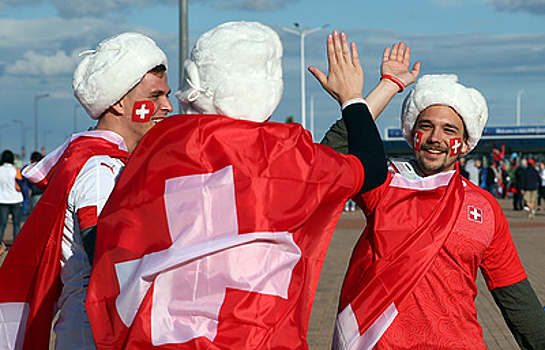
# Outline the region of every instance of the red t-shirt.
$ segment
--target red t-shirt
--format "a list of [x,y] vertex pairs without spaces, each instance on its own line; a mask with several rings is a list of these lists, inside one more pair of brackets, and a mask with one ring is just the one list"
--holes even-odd
[[[520,281],[527,277],[519,258],[509,231],[507,220],[496,200],[487,192],[468,181],[463,180],[465,192],[464,201],[454,228],[428,270],[412,292],[396,307],[399,313],[376,345],[376,349],[486,349],[482,334],[482,330],[477,320],[477,313],[474,301],[477,295],[476,279],[478,267],[480,268],[489,289],[511,285]],[[361,204],[366,215],[370,215],[386,192],[400,190],[391,184],[391,176],[384,185],[363,195]],[[419,226],[426,217],[426,212],[414,216],[407,225]],[[419,207],[416,211],[427,211],[431,208]]]

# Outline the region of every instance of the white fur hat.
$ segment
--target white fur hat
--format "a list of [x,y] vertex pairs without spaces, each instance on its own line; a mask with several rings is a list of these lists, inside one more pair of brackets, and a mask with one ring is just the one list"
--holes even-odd
[[117,102],[139,83],[144,76],[152,69],[159,65],[167,66],[167,59],[164,53],[153,40],[143,34],[127,32],[106,39],[99,44],[96,49],[83,54],[86,54],[79,64],[75,71],[73,79],[73,90],[76,97],[91,117],[97,119],[111,106]]
[[276,108],[281,98],[283,89],[282,70],[282,44],[276,32],[269,27],[257,22],[227,22],[201,35],[192,51],[191,56],[184,64],[184,76],[181,90],[176,94],[186,113],[220,114],[233,118],[261,122],[267,120]]
[[455,75],[423,75],[416,83],[414,87],[403,103],[401,118],[401,125],[404,137],[411,147],[413,147],[413,142],[412,131],[418,116],[426,108],[433,105],[442,105],[452,107],[461,117],[467,130],[468,138],[469,152],[476,146],[479,141],[488,117],[488,112],[486,100],[481,93],[474,89],[466,87],[457,82],[459,78]]

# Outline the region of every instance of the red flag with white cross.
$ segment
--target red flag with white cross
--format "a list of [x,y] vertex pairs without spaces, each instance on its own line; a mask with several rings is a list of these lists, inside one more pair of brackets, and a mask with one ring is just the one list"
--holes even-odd
[[132,155],[99,219],[95,252],[95,262],[86,304],[98,349],[146,348],[187,349],[306,347],[306,330],[320,271],[330,238],[345,201],[362,187],[363,173],[360,163],[353,156],[341,156],[327,147],[313,144],[309,133],[298,126],[274,123],[256,123],[217,116],[185,115],[171,117],[151,129]]

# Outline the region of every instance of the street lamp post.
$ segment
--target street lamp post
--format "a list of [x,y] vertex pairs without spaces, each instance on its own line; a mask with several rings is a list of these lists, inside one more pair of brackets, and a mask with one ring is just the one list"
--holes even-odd
[[34,136],[35,140],[34,141],[35,150],[38,150],[38,108],[37,110],[39,100],[51,96],[47,93],[43,94],[35,95],[34,102],[35,131]]
[[[27,131],[29,131],[33,129],[33,127],[26,127],[22,130],[24,130],[23,133],[25,141],[25,145],[26,143],[26,139]],[[25,148],[25,152],[26,154],[26,150]]]
[[21,158],[24,159],[25,157],[25,144],[26,146],[25,137],[25,129],[23,120],[16,119],[12,119],[13,122],[21,125]]
[[0,151],[3,151],[2,138],[2,129],[8,126],[7,124],[4,124],[0,125]]
[[295,23],[295,28],[285,27],[281,27],[284,31],[295,34],[300,36],[300,45],[301,55],[300,60],[301,68],[301,123],[304,129],[306,126],[306,98],[305,75],[305,51],[304,40],[306,36],[313,33],[325,28],[329,25],[327,24],[311,29],[307,27],[302,28],[298,23]]
[[47,154],[47,136],[48,134],[52,134],[54,132],[51,130],[45,130],[43,134],[43,143],[44,153]]
[[519,126],[521,125],[521,96],[524,92],[524,90],[520,90],[517,92],[516,103],[516,125]]
[[74,114],[73,118],[74,128],[74,133],[78,132],[77,131],[77,112],[78,108],[82,105],[76,104],[74,104]]
[[310,130],[313,140],[314,140],[314,101],[314,94],[311,95],[310,104]]
[[[189,47],[188,46],[188,0],[179,0],[179,51],[179,60],[180,64],[179,77],[179,86],[181,90],[183,84],[183,80],[184,70],[183,68],[185,60],[188,58]],[[182,112],[181,103],[179,103],[179,107],[180,113]]]

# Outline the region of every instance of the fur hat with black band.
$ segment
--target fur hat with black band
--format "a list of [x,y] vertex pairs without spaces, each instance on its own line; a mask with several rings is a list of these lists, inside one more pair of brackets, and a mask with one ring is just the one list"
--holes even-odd
[[127,32],[106,39],[99,44],[96,49],[83,52],[83,58],[76,69],[73,78],[73,87],[74,95],[93,119],[98,119],[106,110],[124,97],[132,88],[136,86],[149,71],[160,65],[167,67],[167,57],[151,38],[139,33]]
[[283,50],[281,42],[276,32],[269,27],[260,23],[240,21],[241,22],[227,22],[201,35],[194,47],[190,58],[184,62],[184,76],[181,89],[176,95],[180,101],[185,112],[192,114],[198,113],[223,115],[231,118],[262,122],[270,117],[280,101],[283,90],[282,67],[281,61]]
[[488,118],[488,110],[486,100],[480,92],[473,88],[466,87],[458,82],[458,77],[455,75],[423,75],[416,83],[414,87],[403,103],[401,118],[401,125],[404,137],[411,147],[413,147],[413,128],[420,113],[428,107],[434,105],[440,105],[452,107],[462,119],[465,125],[468,136],[468,152],[472,150],[478,143],[480,139],[485,125]]

